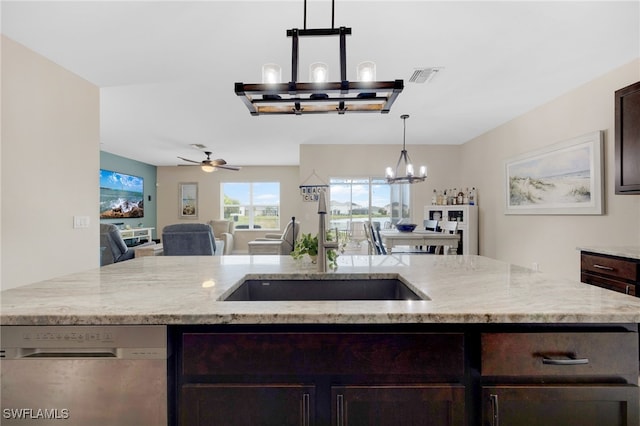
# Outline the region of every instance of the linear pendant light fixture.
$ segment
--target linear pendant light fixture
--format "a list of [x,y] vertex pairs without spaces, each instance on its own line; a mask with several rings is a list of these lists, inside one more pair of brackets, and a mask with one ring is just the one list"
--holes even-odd
[[[403,135],[403,148],[394,171],[393,167],[387,167],[385,172],[386,180],[389,184],[403,184],[408,183],[410,184],[425,181],[427,174],[427,170],[426,166],[421,166],[417,175],[415,173],[414,168],[406,148],[406,120],[410,115],[404,114],[400,116],[403,121],[404,132]],[[402,169],[403,165],[405,176],[398,174]]]
[[[263,83],[246,84],[241,82],[235,83],[235,92],[245,104],[253,116],[280,114],[291,114],[298,115],[320,113],[336,113],[340,114],[356,112],[371,113],[388,113],[392,105],[405,86],[403,80],[385,81],[375,81],[375,64],[363,61],[358,68],[358,81],[348,81],[346,69],[346,36],[351,35],[352,29],[347,27],[334,28],[334,12],[335,0],[332,0],[332,17],[331,28],[306,29],[306,0],[304,0],[304,28],[286,30],[287,37],[292,37],[292,56],[291,81],[284,83],[279,82],[280,68],[274,64],[266,64],[263,68]],[[312,77],[310,82],[298,82],[299,72],[298,54],[300,37],[317,37],[320,36],[339,36],[340,64],[340,81],[334,82],[326,81],[328,71],[324,63],[315,63],[311,65],[310,73]],[[320,82],[314,80],[323,77]]]

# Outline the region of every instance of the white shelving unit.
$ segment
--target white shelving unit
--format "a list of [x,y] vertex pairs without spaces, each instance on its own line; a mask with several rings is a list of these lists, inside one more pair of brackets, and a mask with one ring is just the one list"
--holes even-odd
[[152,241],[152,230],[156,228],[140,228],[122,229],[119,231],[121,235],[124,240],[135,239],[138,241],[142,240],[146,240],[150,242]]
[[461,237],[461,243],[458,247],[458,254],[469,254],[478,255],[478,205],[429,205],[424,207],[424,219],[436,220],[441,221],[441,220],[458,221],[458,232]]

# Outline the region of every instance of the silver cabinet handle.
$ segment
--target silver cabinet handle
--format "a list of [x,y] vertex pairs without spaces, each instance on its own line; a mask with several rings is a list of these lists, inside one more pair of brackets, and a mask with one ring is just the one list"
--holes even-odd
[[306,393],[303,394],[302,407],[302,425],[305,426],[310,426],[310,394]]
[[614,271],[614,268],[602,265],[596,264],[594,264],[593,267],[599,269],[609,271]]
[[492,411],[492,419],[491,417],[492,422],[491,425],[494,426],[499,426],[499,412],[498,395],[496,394],[490,394],[490,399]]
[[344,398],[342,394],[338,394],[337,397],[337,411],[336,416],[337,414],[336,425],[339,426],[344,426]]
[[543,356],[542,360],[543,364],[550,365],[582,365],[590,363],[588,358],[574,358],[570,357],[561,359],[554,359],[544,356]]

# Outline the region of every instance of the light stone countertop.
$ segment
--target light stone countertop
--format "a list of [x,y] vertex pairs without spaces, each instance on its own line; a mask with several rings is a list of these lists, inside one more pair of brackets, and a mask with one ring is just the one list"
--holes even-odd
[[586,246],[576,248],[580,251],[590,252],[599,254],[603,254],[640,260],[640,246]]
[[229,294],[248,275],[254,278],[285,277],[312,278],[318,274],[313,264],[283,256],[143,257],[93,270],[12,289],[1,292],[0,325],[176,324],[298,324],[482,323],[640,323],[640,299],[479,256],[390,255],[386,256],[343,256],[339,256],[337,272],[329,272],[337,278],[347,278],[355,275],[371,277],[397,275],[418,293],[431,299],[422,301],[317,301],[295,302],[225,302],[218,299]]

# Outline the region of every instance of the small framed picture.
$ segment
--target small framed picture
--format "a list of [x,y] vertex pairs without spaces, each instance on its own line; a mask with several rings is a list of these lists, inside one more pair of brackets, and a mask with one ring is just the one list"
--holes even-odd
[[179,217],[182,218],[198,218],[198,183],[179,183],[179,198],[180,196],[179,204],[180,208]]

